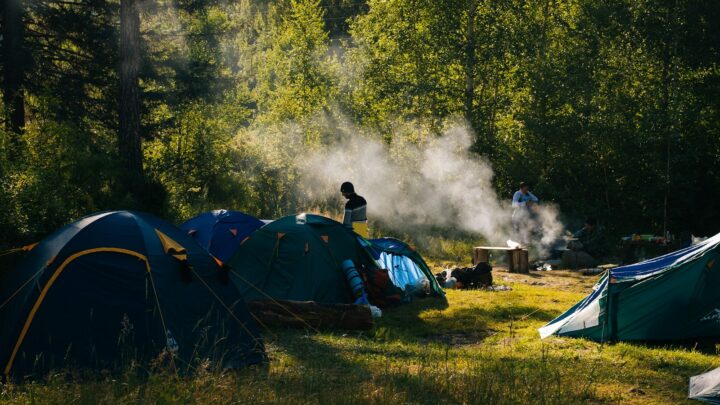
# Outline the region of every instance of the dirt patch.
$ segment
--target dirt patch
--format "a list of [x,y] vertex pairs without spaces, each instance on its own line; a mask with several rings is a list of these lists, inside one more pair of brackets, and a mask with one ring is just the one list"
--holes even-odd
[[506,269],[500,268],[496,268],[492,271],[496,277],[504,282],[519,283],[536,286],[540,286],[559,290],[570,291],[586,292],[590,290],[597,280],[599,276],[595,275],[589,276],[584,275],[578,272],[560,270],[546,271],[533,271],[529,274],[523,274],[509,273]]
[[[589,293],[601,275],[585,275],[577,271],[560,270],[540,271],[532,271],[528,274],[523,274],[509,273],[506,267],[495,265],[493,268],[493,276],[497,282],[504,283],[519,283],[557,290],[585,293]],[[440,265],[436,264],[433,267],[433,273],[437,273],[452,267],[461,267],[468,264],[451,264],[448,262],[444,262]]]

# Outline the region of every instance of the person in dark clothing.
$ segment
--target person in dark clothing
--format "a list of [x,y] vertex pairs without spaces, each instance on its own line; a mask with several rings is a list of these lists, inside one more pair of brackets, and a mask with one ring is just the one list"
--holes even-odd
[[604,230],[597,222],[594,218],[588,218],[585,222],[584,227],[574,234],[574,235],[582,245],[582,249],[594,257],[600,257],[606,253],[606,244]]
[[367,215],[367,202],[363,197],[355,193],[353,184],[349,182],[344,182],[341,186],[341,194],[348,200],[345,206],[343,224],[364,238],[369,238],[369,233]]
[[562,258],[564,267],[569,268],[587,268],[596,266],[601,258],[606,254],[607,249],[605,238],[604,229],[598,225],[595,218],[588,218],[585,222],[583,228],[573,234],[574,240],[568,243],[568,250],[564,253]]

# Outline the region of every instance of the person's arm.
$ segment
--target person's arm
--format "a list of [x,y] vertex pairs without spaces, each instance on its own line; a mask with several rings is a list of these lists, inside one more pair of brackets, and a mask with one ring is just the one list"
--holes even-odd
[[528,191],[528,195],[531,201],[535,202],[533,203],[538,203],[539,201],[539,200],[535,195]]
[[522,194],[520,191],[516,191],[514,195],[513,194],[512,207],[515,208],[524,207],[525,205],[525,203],[524,202],[520,202],[520,198]]

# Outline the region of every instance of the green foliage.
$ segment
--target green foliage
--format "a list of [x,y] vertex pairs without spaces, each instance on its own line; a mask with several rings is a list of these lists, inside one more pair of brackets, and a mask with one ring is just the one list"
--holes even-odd
[[327,201],[314,199],[318,192],[301,184],[302,158],[341,135],[374,134],[390,145],[394,159],[403,160],[402,147],[436,135],[461,116],[475,133],[473,151],[492,162],[498,194],[509,198],[519,180],[530,180],[540,198],[557,203],[570,222],[592,214],[617,232],[661,232],[667,207],[668,229],[706,234],[718,231],[720,190],[720,51],[720,5],[714,1],[638,2],[573,0],[552,1],[402,0],[360,2],[304,0],[218,2],[201,0],[145,2],[141,10],[142,55],[141,90],[145,168],[148,179],[143,200],[127,195],[118,177],[116,145],[118,85],[118,3],[104,1],[73,5],[45,0],[24,5],[26,59],[24,88],[27,127],[20,137],[2,135],[0,224],[11,230],[0,241],[3,247],[36,238],[69,221],[96,210],[126,208],[153,210],[174,221],[219,206],[240,209],[265,217],[277,217],[308,208],[334,212]]
[[328,56],[328,35],[324,28],[323,15],[319,0],[291,0],[288,11],[281,16],[277,29],[273,31],[268,39],[268,47],[261,52],[261,66],[257,67],[258,81],[254,94],[258,101],[259,122],[268,123],[280,123],[295,119],[303,124],[311,115],[328,106],[330,97],[335,93],[332,79],[331,62]]
[[26,127],[21,162],[4,171],[3,193],[7,199],[3,212],[8,228],[15,231],[6,242],[31,242],[51,232],[69,221],[82,217],[93,211],[103,210],[110,206],[124,206],[123,196],[112,193],[114,179],[118,170],[103,157],[111,154],[103,137],[112,137],[112,134],[97,134],[92,138],[72,124],[49,121]]
[[242,187],[232,187],[235,183],[230,177],[229,170],[235,156],[231,143],[236,126],[229,120],[221,119],[217,117],[232,117],[240,123],[247,119],[248,113],[244,108],[240,107],[242,99],[231,99],[220,105],[215,105],[197,101],[184,106],[176,113],[175,126],[159,131],[154,139],[145,145],[145,154],[147,168],[167,190],[170,205],[174,211],[176,217],[187,218],[196,213],[218,208],[214,204],[234,206],[243,200]]

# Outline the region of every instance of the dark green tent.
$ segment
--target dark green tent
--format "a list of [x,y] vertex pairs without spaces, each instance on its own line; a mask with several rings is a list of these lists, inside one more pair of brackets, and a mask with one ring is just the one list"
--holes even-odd
[[228,263],[232,267],[231,278],[247,300],[269,299],[267,298],[303,301],[315,301],[321,303],[352,303],[353,301],[341,264],[345,260],[352,260],[358,269],[376,269],[377,265],[370,252],[359,243],[356,235],[338,222],[318,215],[302,214],[295,216],[289,216],[273,221],[253,233],[247,241],[243,243]]
[[583,337],[599,341],[611,340],[638,341],[678,340],[707,337],[720,337],[720,262],[720,233],[702,243],[655,259],[610,270],[600,278],[590,295],[563,314],[540,329],[540,334],[543,338],[552,335]]
[[5,280],[0,288],[0,361],[5,375],[19,376],[67,367],[114,369],[131,360],[143,362],[155,358],[164,351],[171,353],[185,371],[196,360],[210,359],[218,367],[233,367],[261,361],[265,354],[257,330],[238,292],[208,254],[183,231],[151,215],[124,211],[115,211],[88,216],[59,230],[34,247]]

